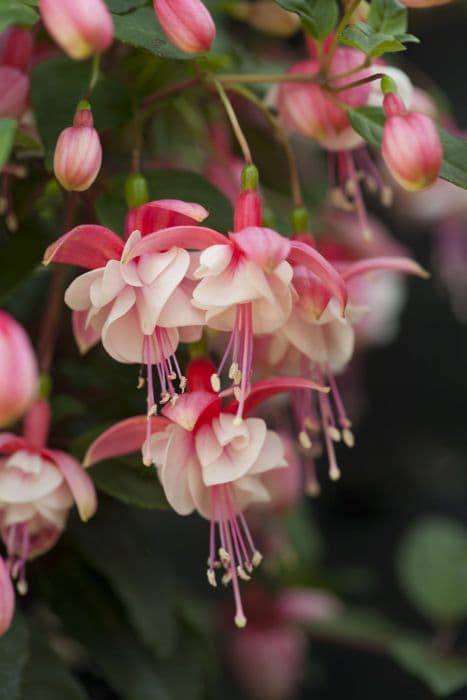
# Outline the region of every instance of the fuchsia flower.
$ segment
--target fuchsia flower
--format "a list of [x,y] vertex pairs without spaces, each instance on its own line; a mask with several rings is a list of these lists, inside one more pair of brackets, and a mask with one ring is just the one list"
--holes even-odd
[[109,47],[113,39],[113,24],[111,15],[104,0],[57,0],[40,0],[39,9],[42,19],[47,30],[63,50],[73,59],[80,60],[88,58],[94,54],[100,54]]
[[89,104],[85,102],[85,106],[79,106],[74,117],[73,126],[65,129],[60,133],[54,152],[54,172],[61,185],[68,191],[85,191],[93,184],[100,170],[102,161],[102,149],[98,133],[93,125],[93,119]]
[[188,53],[198,53],[208,51],[214,41],[216,30],[213,20],[209,12],[201,0],[153,0],[154,10],[164,32],[169,41],[178,48]]
[[443,151],[439,136],[432,119],[426,115],[415,112],[408,112],[402,100],[395,93],[390,93],[385,96],[383,106],[387,119],[384,127],[382,145],[382,156],[393,177],[406,189],[410,191],[423,189],[433,184],[437,179],[443,160]]
[[7,564],[1,556],[0,559],[0,638],[9,629],[14,613],[14,591]]
[[314,590],[289,588],[274,596],[265,589],[251,588],[245,598],[245,607],[249,614],[249,627],[241,632],[233,630],[228,635],[227,650],[229,664],[236,678],[252,700],[290,700],[295,697],[305,670],[307,646],[306,633],[303,627],[317,621],[332,619],[340,612],[341,606],[338,600],[331,594]]
[[32,56],[34,45],[34,39],[31,32],[22,28],[13,26],[9,28],[0,34],[0,64],[4,66],[10,66],[16,68],[25,73],[27,73],[31,63]]
[[2,88],[0,96],[0,117],[11,118],[17,118],[21,117],[27,108],[29,93],[29,79],[27,75],[17,68],[7,65],[0,65],[0,84]]
[[38,401],[30,410],[25,419],[23,437],[8,433],[0,433],[0,452],[3,456],[0,460],[0,533],[7,550],[7,566],[12,579],[17,581],[17,590],[22,594],[27,592],[26,573],[26,562],[44,553],[53,547],[64,528],[71,506],[76,503],[81,519],[86,522],[94,513],[97,506],[95,489],[90,478],[78,462],[68,454],[45,446],[50,420],[50,410],[46,401]]
[[[334,375],[335,371],[342,370],[352,357],[354,348],[354,325],[361,317],[365,309],[353,306],[351,297],[344,316],[340,312],[339,303],[332,293],[314,273],[299,263],[293,266],[293,284],[297,292],[291,313],[287,321],[271,339],[268,359],[273,366],[284,362],[288,355],[301,376],[309,376],[320,384],[330,383],[331,391],[329,395],[319,394],[316,402],[309,392],[298,393],[294,399],[294,411],[299,431],[299,440],[303,449],[310,450],[314,438],[322,430],[328,458],[330,479],[337,480],[340,474],[333,443],[342,440],[350,448],[354,443],[354,437]],[[382,270],[393,271],[426,277],[427,273],[415,262],[408,258],[395,256],[383,256],[363,259],[357,262],[339,260],[339,271],[345,283],[362,276]],[[311,237],[300,236],[300,245],[310,248],[315,245]],[[314,484],[314,473],[310,482]]]
[[38,369],[34,353],[29,339],[21,325],[6,312],[0,310],[0,426],[3,427],[20,418],[35,398],[38,390]]
[[[242,511],[252,503],[268,501],[269,495],[261,479],[263,473],[286,465],[282,443],[278,435],[268,430],[263,419],[248,417],[252,410],[264,399],[281,392],[307,389],[325,392],[325,388],[304,379],[287,378],[266,380],[253,386],[244,406],[245,418],[240,425],[235,419],[237,409],[236,400],[223,407],[221,399],[209,386],[214,367],[202,360],[192,362],[187,372],[189,391],[163,408],[163,416],[152,418],[150,439],[146,439],[143,449],[145,464],[149,458],[155,464],[168,501],[178,514],[187,515],[195,510],[210,522],[209,554],[207,575],[210,585],[216,586],[216,570],[224,568],[222,583],[227,584],[232,582],[236,606],[235,623],[242,628],[246,623],[239,590],[239,579],[248,580],[254,568],[260,564],[261,556],[255,546]],[[117,424],[102,434],[90,447],[85,459],[86,466],[107,458],[129,453],[140,449],[146,434],[146,417],[137,416]],[[216,546],[216,527],[218,532],[218,543]]]

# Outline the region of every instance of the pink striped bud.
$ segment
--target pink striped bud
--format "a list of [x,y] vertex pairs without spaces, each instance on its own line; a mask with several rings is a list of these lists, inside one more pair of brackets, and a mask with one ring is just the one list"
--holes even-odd
[[407,112],[401,99],[393,93],[388,93],[384,99],[383,107],[387,118],[384,127],[382,145],[382,156],[393,177],[407,190],[414,191],[423,189],[434,183],[438,176],[443,160],[443,152],[441,143],[433,121],[429,116],[415,112]]
[[0,64],[10,66],[26,72],[30,64],[32,55],[34,40],[31,32],[17,27],[11,27],[2,34],[0,40],[1,45],[0,54]]
[[0,83],[1,87],[0,96],[0,117],[18,118],[25,112],[28,103],[29,87],[29,77],[17,68],[9,66],[2,66],[0,68]]
[[9,628],[13,617],[15,600],[14,591],[7,565],[4,560],[0,556],[0,637],[4,635]]
[[85,191],[93,184],[100,170],[102,159],[102,150],[98,134],[93,125],[92,115],[90,109],[84,108],[76,112],[73,126],[65,129],[58,138],[54,155],[54,170],[56,178],[65,189],[71,191]]
[[25,411],[36,396],[38,388],[38,371],[35,356],[29,339],[21,325],[16,322],[8,313],[0,310],[0,427],[5,426],[19,418]]
[[113,24],[111,15],[103,0],[40,0],[39,8],[42,19],[49,33],[64,51],[72,58],[76,60],[86,59],[95,54],[103,53],[113,41]]
[[216,30],[213,20],[208,10],[200,0],[153,0],[154,10],[164,32],[169,41],[178,48],[188,53],[198,53],[208,51],[214,41]]

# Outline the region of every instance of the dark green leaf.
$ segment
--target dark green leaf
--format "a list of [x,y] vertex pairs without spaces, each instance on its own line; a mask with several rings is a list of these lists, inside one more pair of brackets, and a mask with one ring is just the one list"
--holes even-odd
[[146,4],[146,0],[105,0],[107,5],[112,13],[119,14],[124,14],[136,8]]
[[0,168],[3,167],[9,158],[14,141],[16,126],[16,120],[7,118],[0,118]]
[[407,29],[407,8],[398,0],[372,0],[367,21],[375,32],[395,35],[405,33]]
[[402,51],[406,48],[401,41],[419,41],[411,35],[400,35],[399,37],[388,34],[376,32],[366,23],[359,22],[347,27],[342,34],[342,42],[347,45],[360,50],[371,58],[377,58],[385,53]]
[[164,35],[160,26],[156,19],[154,11],[151,7],[141,7],[130,13],[122,15],[114,15],[114,20],[115,34],[116,38],[135,47],[144,49],[161,58],[188,60],[192,59],[191,55],[181,51],[172,45]]
[[13,234],[6,232],[0,234],[0,254],[2,261],[2,274],[0,278],[0,298],[7,294],[13,288],[40,263],[49,238],[48,233],[38,220],[27,219],[21,223],[20,230]]
[[[443,148],[444,158],[440,173],[440,177],[459,187],[467,189],[467,141],[451,134],[441,127],[437,126]],[[377,107],[363,107],[361,108],[347,110],[349,118],[354,129],[373,147],[378,149],[381,147],[381,143],[385,118],[382,109]]]
[[[86,527],[78,526],[75,532],[84,556],[97,570],[107,578],[118,596],[127,609],[129,618],[142,640],[158,655],[166,657],[173,652],[176,639],[176,632],[173,583],[165,565],[158,554],[158,547],[153,516],[109,503]],[[122,516],[125,516],[125,527],[122,529]],[[118,538],[113,537],[118,530]]]
[[436,654],[427,645],[416,641],[402,640],[392,644],[392,652],[394,658],[400,666],[420,679],[438,696],[445,697],[467,685],[467,665],[464,659],[445,658]]
[[50,648],[45,640],[36,633],[32,633],[30,655],[24,670],[21,686],[21,700],[86,700],[87,696],[80,685],[67,670],[63,663]]
[[[40,63],[32,74],[32,101],[40,134],[46,150],[48,167],[51,168],[53,152],[58,136],[63,129],[71,125],[77,104],[86,93],[90,77],[90,65],[75,62],[63,57],[59,57]],[[131,108],[128,94],[122,82],[104,76],[100,78],[94,90],[91,102],[95,126],[100,131],[117,127],[130,118]]]
[[467,529],[459,523],[440,517],[434,517],[421,520],[415,523],[406,535],[397,554],[397,570],[401,586],[413,605],[424,615],[430,619],[446,623],[450,623],[467,618]]
[[[166,170],[154,172],[145,172],[148,185],[150,200],[170,198],[175,198],[200,203],[211,213],[203,224],[224,232],[230,230],[233,220],[233,212],[231,204],[224,194],[198,174],[186,171]],[[112,191],[98,198],[97,203],[97,212],[100,223],[118,232],[122,232],[126,209],[123,197],[124,177],[116,177],[113,182]]]
[[0,637],[0,700],[18,700],[20,685],[24,670],[25,665],[28,659],[29,649],[28,631],[24,621],[19,615],[16,615],[9,630],[4,636]]
[[324,39],[334,28],[338,17],[338,5],[336,0],[276,0],[277,3],[285,9],[295,13],[299,15],[306,31],[314,38],[318,40]]
[[29,6],[21,0],[0,0],[0,32],[12,25],[19,24],[31,26],[37,22],[38,18],[38,13],[33,8]]
[[99,490],[127,504],[149,509],[156,509],[167,508],[167,503],[161,486],[158,480],[155,469],[143,466],[139,460],[121,459],[115,459],[100,463],[91,468],[90,474]]

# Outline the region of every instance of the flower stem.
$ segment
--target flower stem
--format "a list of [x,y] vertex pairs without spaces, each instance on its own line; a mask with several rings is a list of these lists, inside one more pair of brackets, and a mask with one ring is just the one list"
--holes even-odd
[[[59,265],[54,267],[51,280],[48,299],[41,326],[41,331],[38,343],[38,354],[39,366],[41,374],[45,375],[49,374],[53,358],[56,342],[62,304],[64,273],[64,267]],[[67,232],[71,227],[76,209],[77,199],[75,192],[68,192],[66,198],[64,219],[63,226],[63,233]]]
[[223,104],[239,145],[241,149],[244,159],[247,164],[252,164],[253,162],[249,146],[245,136],[241,128],[235,112],[226,92],[218,80],[216,78],[213,82],[216,89]]
[[380,80],[385,77],[385,73],[376,73],[359,80],[342,85],[336,87],[328,86],[326,88],[329,92],[336,93],[363,85],[372,82],[376,80]]

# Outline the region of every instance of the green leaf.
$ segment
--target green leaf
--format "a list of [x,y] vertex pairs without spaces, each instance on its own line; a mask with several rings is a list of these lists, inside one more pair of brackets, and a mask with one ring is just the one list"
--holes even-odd
[[[449,133],[442,126],[436,125],[443,146],[444,158],[439,177],[463,189],[467,189],[467,140],[460,138]],[[363,107],[356,109],[348,109],[347,112],[353,128],[374,148],[380,149],[385,119],[382,109],[377,107]]]
[[0,32],[12,25],[17,24],[25,25],[29,27],[35,24],[38,19],[38,14],[33,8],[29,6],[21,0],[0,0]]
[[0,637],[0,700],[18,700],[20,685],[29,652],[29,637],[27,628],[22,618],[17,614],[14,619],[10,628],[4,636]]
[[359,22],[347,27],[342,34],[341,39],[344,44],[360,50],[371,58],[376,58],[388,52],[396,52],[405,50],[404,42],[418,42],[417,38],[409,34],[403,34],[393,35],[374,31],[370,25],[362,22]]
[[71,675],[57,655],[52,651],[45,640],[36,633],[32,633],[30,655],[24,670],[21,686],[21,700],[86,700],[87,696],[80,684]]
[[[54,149],[58,136],[63,129],[71,125],[78,102],[86,93],[90,77],[90,65],[72,61],[64,57],[59,57],[40,63],[33,72],[31,89],[32,101],[40,134],[46,150],[46,164],[51,169]],[[131,106],[129,97],[123,82],[101,75],[94,90],[91,103],[95,127],[100,131],[116,128],[129,119],[131,115]]]
[[156,474],[155,469],[143,466],[140,461],[123,458],[105,461],[92,467],[90,473],[98,489],[124,503],[148,509],[164,509],[168,507],[163,491]]
[[[114,590],[127,609],[129,618],[141,638],[156,655],[166,657],[173,652],[176,639],[176,625],[173,581],[158,553],[158,543],[154,536],[155,526],[153,516],[125,508],[113,503],[108,503],[86,527],[78,525],[74,531],[84,556],[90,564],[109,580]],[[115,531],[119,533],[118,538],[114,537]],[[122,518],[126,520],[122,529]]]
[[408,17],[407,8],[398,0],[372,0],[367,21],[375,32],[395,35],[405,33],[407,29]]
[[325,38],[335,27],[338,17],[338,5],[336,0],[276,0],[277,4],[287,10],[295,13],[299,15],[305,29],[314,39],[321,40]]
[[440,517],[430,517],[416,522],[407,533],[398,551],[396,563],[400,584],[410,601],[424,616],[437,622],[450,623],[464,619],[467,615],[467,529],[459,523]]
[[108,7],[111,12],[117,14],[124,14],[136,8],[146,4],[146,0],[105,0]]
[[0,118],[0,168],[3,167],[8,160],[13,146],[16,128],[16,120],[8,118]]
[[[148,184],[149,196],[151,200],[173,198],[196,202],[204,206],[211,213],[203,224],[224,232],[231,229],[233,220],[233,212],[232,205],[222,192],[198,174],[187,171],[167,170],[144,173]],[[99,222],[117,232],[122,232],[123,224],[126,213],[126,208],[123,196],[125,176],[117,176],[112,183],[112,190],[98,198],[96,206]]]
[[434,653],[427,645],[420,642],[408,640],[402,640],[392,644],[392,653],[394,658],[401,667],[421,680],[438,696],[443,697],[450,695],[463,687],[467,684],[467,665],[463,659],[446,658]]
[[116,38],[123,42],[131,45],[135,47],[144,49],[161,58],[166,58],[184,60],[191,60],[193,56],[179,50],[168,41],[163,32],[157,20],[153,9],[149,7],[141,7],[130,13],[122,15],[114,15],[114,25]]

